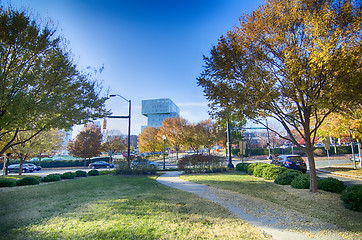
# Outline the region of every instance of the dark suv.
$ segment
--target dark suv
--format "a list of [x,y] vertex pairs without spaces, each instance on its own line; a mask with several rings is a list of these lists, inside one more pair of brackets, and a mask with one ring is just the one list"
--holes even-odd
[[292,169],[301,171],[304,173],[306,173],[307,169],[306,163],[300,155],[279,155],[279,156],[272,160],[271,164],[275,164],[275,165],[284,167]]

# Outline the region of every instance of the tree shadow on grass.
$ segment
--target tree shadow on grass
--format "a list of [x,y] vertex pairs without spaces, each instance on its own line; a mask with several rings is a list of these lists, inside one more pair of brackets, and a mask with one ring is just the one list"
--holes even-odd
[[[1,206],[7,205],[7,210],[1,209],[3,216],[0,224],[3,235],[7,239],[113,239],[183,239],[191,236],[195,238],[208,236],[213,234],[222,238],[256,237],[261,239],[265,236],[258,231],[250,231],[242,221],[232,216],[222,207],[188,193],[166,187],[156,182],[154,177],[134,176],[100,176],[91,178],[77,179],[71,181],[54,183],[38,186],[32,186],[19,190],[9,191],[6,197],[0,200]],[[240,229],[235,234],[232,228]],[[5,195],[3,191],[1,197]]]

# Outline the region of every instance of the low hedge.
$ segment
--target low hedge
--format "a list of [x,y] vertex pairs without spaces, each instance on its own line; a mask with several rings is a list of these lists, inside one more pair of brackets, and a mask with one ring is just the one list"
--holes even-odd
[[87,177],[87,172],[79,170],[75,172],[76,177]]
[[18,186],[31,185],[36,185],[40,183],[40,182],[37,178],[33,177],[26,177],[21,179],[20,179],[16,181],[16,185]]
[[310,176],[307,174],[303,174],[295,177],[293,181],[292,180],[291,185],[293,188],[300,189],[309,189],[310,187]]
[[61,175],[61,179],[74,179],[76,176],[77,175],[73,172],[66,172]]
[[252,175],[256,176],[257,177],[262,177],[263,175],[264,169],[268,167],[270,165],[266,163],[258,163],[254,166]]
[[16,186],[16,181],[12,179],[8,179],[4,178],[5,179],[0,179],[0,187],[12,187]]
[[275,179],[286,171],[287,171],[287,168],[277,166],[270,164],[263,169],[262,176],[263,178],[269,180],[275,180]]
[[250,166],[250,163],[239,163],[238,165],[237,163],[235,170],[238,171],[244,172],[247,173],[247,168],[249,164]]
[[61,177],[61,174],[50,174],[46,176],[41,178],[41,181],[44,182],[53,182],[60,181]]
[[291,185],[291,182],[298,176],[304,174],[301,172],[296,170],[288,169],[284,168],[286,169],[283,173],[276,177],[274,182],[277,184],[282,185]]
[[95,169],[91,170],[90,170],[87,175],[90,176],[98,176],[99,175],[99,171]]
[[251,175],[253,175],[254,169],[257,165],[259,163],[252,163],[248,165],[247,168],[247,173]]
[[362,185],[354,185],[352,186],[351,186],[342,191],[341,195],[341,199],[343,202],[344,206],[348,209],[355,211],[362,211]]
[[330,177],[326,178],[320,179],[318,181],[318,188],[325,191],[337,193],[342,193],[343,190],[346,189],[346,185],[341,181],[337,179]]

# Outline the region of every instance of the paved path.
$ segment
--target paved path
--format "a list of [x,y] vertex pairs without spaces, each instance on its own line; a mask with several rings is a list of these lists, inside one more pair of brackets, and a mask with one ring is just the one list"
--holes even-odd
[[[158,182],[177,189],[195,194],[201,197],[215,202],[226,208],[240,218],[264,231],[267,235],[271,235],[273,239],[289,240],[292,239],[297,240],[310,239],[307,234],[314,236],[314,239],[343,239],[336,234],[333,230],[326,236],[325,233],[321,234],[322,230],[330,230],[335,228],[334,226],[322,223],[318,220],[303,215],[297,212],[294,212],[292,217],[283,215],[286,209],[283,209],[278,205],[259,199],[244,195],[199,184],[192,183],[179,178],[182,172],[167,172],[156,179]],[[291,222],[298,224],[296,225],[287,225]],[[251,213],[256,211],[260,213],[259,215]],[[308,226],[302,224],[302,222],[308,223]],[[252,207],[257,208],[248,212]],[[297,233],[296,230],[302,230]],[[291,212],[289,208],[287,212]],[[303,229],[299,229],[301,225]]]

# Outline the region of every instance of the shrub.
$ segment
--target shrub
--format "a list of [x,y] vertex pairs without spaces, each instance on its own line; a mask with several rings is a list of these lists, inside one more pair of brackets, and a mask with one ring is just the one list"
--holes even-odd
[[262,173],[262,177],[265,179],[271,180],[275,180],[275,179],[286,171],[287,171],[287,169],[282,167],[277,166],[270,164],[264,168]]
[[99,175],[99,171],[95,169],[92,170],[91,169],[88,173],[88,176],[98,176]]
[[133,173],[133,170],[129,167],[127,162],[120,162],[116,170],[116,174],[123,174],[128,175]]
[[254,167],[258,164],[256,163],[252,163],[248,165],[246,169],[248,174],[253,175],[254,169]]
[[184,170],[186,168],[199,168],[210,169],[214,167],[223,167],[225,164],[224,158],[216,156],[210,155],[201,155],[195,154],[193,155],[189,155],[184,157],[178,161],[178,167],[180,170]]
[[240,163],[238,164],[237,164],[235,169],[236,171],[247,172],[247,168],[249,164],[250,166],[250,163]]
[[269,164],[263,163],[257,163],[254,168],[253,171],[253,175],[257,177],[262,177],[264,168],[268,167]]
[[40,183],[40,182],[37,178],[33,177],[26,177],[24,178],[23,178],[17,181],[16,184],[17,186],[32,185],[36,185]]
[[41,178],[41,181],[44,182],[51,182],[60,181],[61,178],[61,174],[50,174],[46,176]]
[[302,172],[295,170],[288,169],[284,168],[286,169],[283,173],[276,177],[274,182],[277,184],[282,185],[290,185],[293,180],[298,176],[303,174]]
[[322,148],[318,148],[313,151],[316,156],[326,156],[326,154],[325,150],[322,149]]
[[8,179],[4,178],[5,179],[0,179],[0,187],[12,187],[16,186],[16,181],[12,179]]
[[76,177],[87,177],[87,172],[79,170],[75,172]]
[[61,179],[74,179],[76,176],[76,174],[72,172],[66,172],[61,175]]
[[355,211],[362,211],[362,185],[354,185],[347,188],[343,191],[342,190],[341,199],[343,202],[344,206],[348,209]]
[[115,170],[110,170],[112,171],[108,170],[101,170],[100,172],[99,170],[99,175],[103,175],[114,174],[115,172]]
[[341,193],[345,188],[346,190],[346,185],[341,181],[337,179],[331,177],[327,177],[329,178],[326,178],[318,180],[318,188],[319,188],[325,191],[337,193]]
[[300,189],[309,189],[310,187],[310,176],[306,174],[302,174],[295,177],[293,181],[292,180],[291,185],[293,188]]

